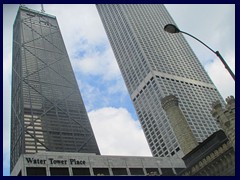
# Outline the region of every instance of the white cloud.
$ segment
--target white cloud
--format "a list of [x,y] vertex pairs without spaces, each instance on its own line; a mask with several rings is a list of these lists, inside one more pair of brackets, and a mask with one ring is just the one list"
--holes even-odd
[[108,93],[110,94],[114,94],[119,93],[123,95],[127,95],[128,93],[125,83],[122,77],[119,76],[118,79],[116,79],[115,83],[111,86],[107,87]]
[[215,58],[213,62],[206,65],[205,68],[215,85],[224,99],[229,96],[232,95],[235,97],[235,89],[234,82],[232,78],[228,72],[224,67],[224,66],[218,58]]
[[95,109],[96,109],[96,106],[100,107],[109,106],[107,105],[111,104],[110,99],[105,95],[104,97],[104,94],[101,89],[97,86],[94,86],[87,83],[84,83],[80,80],[77,81],[81,92],[80,92],[84,101],[85,106],[88,111]]
[[102,155],[122,155],[145,156],[152,156],[143,133],[142,129],[140,127],[139,123],[132,118],[130,113],[126,109],[122,108],[117,108],[108,107],[89,112],[89,116],[97,141],[100,151]]
[[69,4],[56,4],[52,5],[45,5],[45,9],[48,14],[53,14],[57,17],[58,21],[66,47],[70,56],[73,55],[80,50],[83,42],[88,45],[92,45],[101,44],[107,40],[104,29],[101,23],[98,13],[94,4],[73,4],[75,5]]
[[103,78],[103,80],[109,81],[110,80],[117,80],[121,74],[119,68],[115,59],[112,51],[109,46],[106,50],[100,52],[96,51],[90,51],[88,50],[94,47],[88,47],[90,48],[82,49],[86,54],[82,57],[72,59],[73,64],[75,68],[74,68],[76,72],[79,72],[86,75],[90,75],[99,76]]
[[63,38],[69,54],[69,56],[75,71],[82,73],[86,75],[90,75],[101,76],[105,80],[115,80],[120,76],[120,71],[110,46],[104,29],[96,8],[94,4],[77,4],[73,5],[66,4],[62,5],[45,5],[45,9],[48,14],[53,14],[57,17]]

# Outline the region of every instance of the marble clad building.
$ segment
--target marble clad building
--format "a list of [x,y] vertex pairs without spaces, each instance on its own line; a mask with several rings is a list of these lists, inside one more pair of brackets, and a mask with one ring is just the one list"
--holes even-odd
[[223,105],[224,101],[218,91],[184,37],[181,33],[175,34],[169,34],[164,31],[164,26],[168,24],[176,24],[163,4],[97,4],[96,6],[104,26],[107,35],[132,100],[140,122],[153,156],[157,157],[176,156],[182,157],[190,151],[182,149],[186,145],[182,145],[174,128],[171,124],[168,117],[163,108],[161,103],[161,99],[169,95],[175,95],[179,100],[179,106],[186,121],[187,125],[195,138],[196,142],[192,143],[191,147],[202,142],[215,132],[221,128],[211,115],[209,109],[211,109],[211,103],[217,100]]

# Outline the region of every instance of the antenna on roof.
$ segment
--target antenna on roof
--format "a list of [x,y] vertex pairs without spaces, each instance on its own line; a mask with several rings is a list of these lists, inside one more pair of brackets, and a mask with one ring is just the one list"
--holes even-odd
[[45,11],[42,3],[41,5],[41,12],[44,13]]

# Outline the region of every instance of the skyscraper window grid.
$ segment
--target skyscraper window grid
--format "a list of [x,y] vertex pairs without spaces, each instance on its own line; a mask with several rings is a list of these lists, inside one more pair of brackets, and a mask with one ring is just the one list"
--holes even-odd
[[80,152],[100,154],[79,90],[69,59],[59,28],[56,17],[20,6],[14,23],[13,42],[12,88],[11,137],[11,169],[13,168],[20,155],[24,153],[34,153],[47,151],[66,152]]
[[201,142],[209,136],[219,128],[210,113],[211,105],[212,101],[219,100],[224,104],[223,100],[219,93],[185,39],[181,34],[177,34],[173,37],[163,31],[163,26],[169,23],[175,24],[173,20],[163,5],[156,4],[152,5],[146,5],[136,4],[132,5],[118,4],[105,5],[97,4],[97,8],[101,18],[123,76],[127,87],[132,99],[149,145],[154,156],[166,156],[173,155],[177,153],[181,156],[183,155],[176,140],[174,133],[162,108],[160,102],[161,98],[166,96],[172,94],[179,98],[181,108],[194,135],[198,142]]

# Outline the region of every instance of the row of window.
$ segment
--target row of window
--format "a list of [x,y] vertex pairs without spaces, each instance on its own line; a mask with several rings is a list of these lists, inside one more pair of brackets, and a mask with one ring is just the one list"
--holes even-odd
[[[165,8],[159,4],[157,7],[153,7],[149,6],[137,8],[137,6],[132,7],[124,7],[125,12],[128,14],[128,19],[131,24],[134,31],[139,39],[142,49],[143,49],[152,68],[158,71],[163,72],[174,74],[184,77],[188,77],[188,79],[190,75],[192,79],[196,79],[197,75],[199,81],[200,80],[204,79],[204,81],[209,82],[209,78],[203,73],[204,71],[194,54],[189,47],[186,41],[180,35],[179,39],[175,37],[170,37],[165,33],[158,32],[164,25],[164,23],[168,23],[172,21],[170,17],[162,12]],[[170,51],[169,46],[176,49],[175,51]],[[176,61],[177,57],[181,57],[182,61]],[[159,22],[159,12],[162,18]],[[190,50],[187,54],[185,50],[186,48]],[[182,46],[185,45],[184,52]],[[171,44],[168,46],[165,44]]]
[[[165,96],[171,94],[173,94],[179,98],[179,103],[180,107],[188,122],[196,138],[201,142],[218,129],[218,125],[214,120],[210,112],[211,110],[211,103],[220,98],[215,88],[206,87],[201,85],[189,83],[172,79],[167,78],[157,77],[162,91]],[[197,126],[200,130],[195,130]]]
[[159,89],[153,77],[146,83],[146,84],[139,93],[134,100],[135,106],[141,123],[150,147],[154,156],[162,156],[160,157],[174,155],[178,146],[177,141],[173,133],[169,123],[167,120],[165,113],[161,110],[160,93]]
[[[131,30],[128,24],[125,23],[126,20],[122,13],[120,9],[117,8],[112,6],[111,8],[106,8],[103,13],[110,13],[113,15],[108,17],[103,16],[104,22],[105,20],[107,24],[111,24],[111,25],[107,27],[108,35],[110,32],[111,36],[110,35],[109,38],[111,43],[117,59],[124,78],[125,80],[130,93],[133,92],[138,85],[143,79],[149,71],[149,69],[146,64],[146,62],[139,47],[137,42],[134,37],[134,35]],[[118,21],[114,21],[114,19],[118,19]],[[120,49],[118,48],[121,47]]]
[[[158,175],[165,176],[172,176],[176,175],[173,170],[172,168],[161,168],[161,173],[160,173],[158,168],[144,168],[146,169],[140,168],[128,168],[130,173],[129,175],[127,168],[92,168],[92,175],[89,168],[76,168],[72,167],[71,169],[63,167],[50,167],[49,170],[50,176],[69,176],[70,174],[69,170],[70,171],[72,171],[71,175],[75,176],[89,176],[93,175],[98,176],[107,176],[111,175],[120,176],[132,175],[134,176],[138,175],[139,176],[143,175],[154,176],[160,176]],[[45,176],[47,175],[46,168],[44,167],[26,167],[27,176]],[[180,168],[176,168],[175,171],[177,172],[183,169]],[[18,176],[22,176],[21,170],[18,175]],[[146,175],[144,172],[145,169]]]

